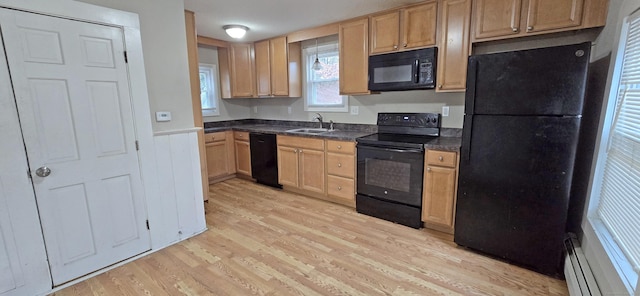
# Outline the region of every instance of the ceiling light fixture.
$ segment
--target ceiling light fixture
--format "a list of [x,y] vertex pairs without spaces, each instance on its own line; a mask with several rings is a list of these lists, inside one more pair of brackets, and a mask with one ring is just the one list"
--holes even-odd
[[248,27],[241,25],[227,25],[223,26],[223,28],[230,37],[237,39],[239,39],[243,37],[249,29]]
[[318,71],[322,69],[322,66],[320,62],[319,63],[318,54],[318,39],[316,39],[316,58],[314,63],[313,64],[312,69],[316,71]]

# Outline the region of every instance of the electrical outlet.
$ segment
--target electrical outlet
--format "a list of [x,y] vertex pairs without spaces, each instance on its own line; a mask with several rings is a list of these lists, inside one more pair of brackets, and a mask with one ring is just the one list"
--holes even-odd
[[449,115],[449,106],[443,106],[442,109],[442,116],[444,117],[448,117]]
[[292,114],[292,107],[288,106],[290,107],[287,107],[287,110],[288,114]]
[[258,112],[258,108],[259,107],[255,106],[253,108],[253,113],[257,114]]
[[351,106],[350,109],[350,114],[353,115],[358,115],[359,113],[359,107],[357,106]]

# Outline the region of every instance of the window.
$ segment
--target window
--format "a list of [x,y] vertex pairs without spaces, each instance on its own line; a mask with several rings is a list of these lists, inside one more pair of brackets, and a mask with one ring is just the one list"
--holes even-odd
[[[599,201],[591,217],[597,225],[603,225],[601,232],[604,233],[603,245],[611,245],[610,256],[615,263],[621,267],[622,279],[633,289],[637,289],[638,275],[640,268],[640,13],[636,13],[626,19],[622,32],[615,70],[612,83],[606,121],[602,136],[601,150],[598,156],[594,187],[592,191],[593,199]],[[618,250],[622,252],[620,256],[611,256]]]
[[201,100],[201,104],[203,116],[215,116],[219,115],[218,104],[218,100],[217,73],[218,73],[216,65],[208,64],[200,64],[199,69],[200,88],[201,92],[200,95]]
[[304,51],[305,77],[306,77],[305,90],[306,97],[305,102],[305,111],[312,111],[337,112],[348,112],[347,96],[343,96],[339,94],[339,57],[337,40],[320,45],[317,49],[318,58],[322,66],[320,70],[313,70],[312,67],[316,58],[316,47],[315,42],[308,43]]

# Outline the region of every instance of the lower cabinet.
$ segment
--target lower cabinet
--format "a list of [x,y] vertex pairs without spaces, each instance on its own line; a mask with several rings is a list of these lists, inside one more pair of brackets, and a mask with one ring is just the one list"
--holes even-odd
[[326,140],[327,154],[327,192],[329,197],[334,201],[351,206],[355,206],[355,166],[356,162],[355,157],[355,142],[342,141]]
[[325,151],[324,140],[301,137],[283,136],[277,135],[278,151],[278,180],[281,185],[299,189],[306,192],[324,194],[326,193],[325,186]]
[[236,156],[235,161],[236,173],[240,175],[251,177],[252,173],[251,168],[251,154],[249,138],[249,132],[234,131],[234,136],[235,150]]
[[218,132],[205,134],[205,146],[206,152],[209,183],[213,183],[233,176],[236,171],[235,166],[235,151],[233,145],[233,131],[226,131],[224,132]]
[[452,234],[454,230],[454,224],[458,168],[458,153],[447,151],[427,150],[425,158],[425,164],[422,213],[422,220],[425,224],[425,227]]

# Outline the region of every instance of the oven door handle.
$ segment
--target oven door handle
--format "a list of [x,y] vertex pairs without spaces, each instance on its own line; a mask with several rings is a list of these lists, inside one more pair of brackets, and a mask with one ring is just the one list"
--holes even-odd
[[391,152],[404,153],[422,153],[425,151],[418,149],[397,149],[384,147],[374,146],[366,146],[360,145],[356,147],[362,149],[379,150]]

